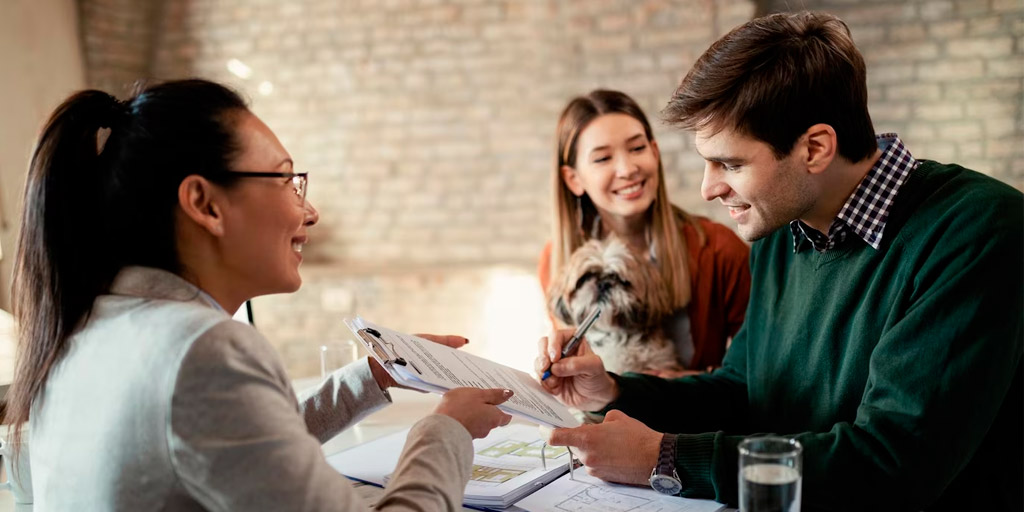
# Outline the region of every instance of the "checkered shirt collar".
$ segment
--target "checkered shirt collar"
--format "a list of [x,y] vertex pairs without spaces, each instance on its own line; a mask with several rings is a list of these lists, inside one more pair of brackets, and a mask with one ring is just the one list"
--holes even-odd
[[818,252],[828,251],[844,241],[851,231],[876,250],[880,247],[885,226],[891,207],[900,188],[911,171],[918,166],[918,161],[914,159],[901,140],[895,133],[886,133],[876,136],[882,154],[846,202],[829,228],[828,236],[823,234],[798,220],[791,221],[790,226],[792,232],[795,252],[803,238],[807,238]]

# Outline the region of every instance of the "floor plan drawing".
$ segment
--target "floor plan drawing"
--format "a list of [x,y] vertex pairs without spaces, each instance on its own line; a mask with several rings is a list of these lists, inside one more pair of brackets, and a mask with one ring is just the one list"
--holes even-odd
[[479,455],[495,458],[501,458],[506,456],[525,457],[535,459],[539,459],[543,448],[544,457],[549,460],[555,460],[567,454],[567,449],[563,446],[550,446],[544,447],[544,442],[539,440],[529,441],[522,441],[514,439],[507,439],[476,452]]
[[584,489],[556,505],[557,509],[572,512],[580,511],[605,512],[647,511],[664,510],[659,508],[645,508],[645,506],[651,504],[653,500],[621,493],[613,489],[597,487],[592,486]]
[[525,473],[527,470],[519,470],[504,468],[500,468],[481,465],[473,465],[472,470],[471,480],[475,482],[501,484]]
[[517,503],[521,508],[535,512],[718,512],[724,505],[708,500],[696,500],[662,495],[650,488],[607,483],[586,474],[582,471],[577,471],[575,477],[571,479],[566,475],[551,483],[542,489]]

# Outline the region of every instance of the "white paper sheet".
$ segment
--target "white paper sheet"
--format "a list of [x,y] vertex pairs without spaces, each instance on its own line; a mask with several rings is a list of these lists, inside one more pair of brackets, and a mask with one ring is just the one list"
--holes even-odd
[[571,480],[567,474],[520,501],[515,505],[531,512],[575,512],[579,511],[608,512],[716,512],[725,507],[721,504],[710,500],[695,500],[663,495],[650,488],[611,484],[590,476],[583,470],[575,470],[574,475],[575,480]]
[[[505,412],[538,424],[554,427],[576,427],[581,423],[567,408],[548,393],[529,374],[483,358],[411,335],[391,330],[357,317],[344,322],[398,383],[420,390],[441,393],[456,387],[505,388],[513,390],[515,395],[498,407]],[[370,328],[379,332],[384,341],[383,346],[376,349],[366,338],[365,328]],[[403,358],[408,364],[404,365],[392,364],[388,361],[398,357]]]

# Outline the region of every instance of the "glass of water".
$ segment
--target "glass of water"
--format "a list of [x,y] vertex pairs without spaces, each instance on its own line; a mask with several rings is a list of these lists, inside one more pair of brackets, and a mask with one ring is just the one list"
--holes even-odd
[[802,468],[802,445],[794,439],[769,436],[747,438],[739,444],[739,500],[741,512],[799,512],[801,508]]
[[320,376],[322,380],[339,368],[343,367],[359,358],[358,346],[355,341],[347,340],[334,340],[323,343],[319,347]]

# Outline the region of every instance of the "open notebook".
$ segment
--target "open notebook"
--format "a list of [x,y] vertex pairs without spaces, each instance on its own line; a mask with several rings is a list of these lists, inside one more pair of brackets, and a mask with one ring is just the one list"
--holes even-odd
[[577,427],[580,423],[569,409],[544,390],[531,375],[498,363],[412,335],[398,332],[356,317],[344,321],[369,352],[399,384],[424,391],[442,393],[456,387],[501,388],[511,389],[515,395],[498,407],[505,412],[537,424],[553,427]]
[[[545,461],[541,461],[543,441],[536,425],[514,424],[505,427],[494,429],[486,438],[474,440],[474,459],[471,478],[466,487],[464,503],[470,506],[486,508],[506,508],[568,471],[569,454],[564,447],[547,447],[543,449]],[[329,456],[327,460],[331,466],[347,477],[379,486],[385,486],[397,464],[409,430],[401,431]]]
[[[576,469],[571,478],[568,472],[569,454],[565,447],[544,446],[543,438],[538,427],[524,424],[513,424],[508,426],[494,429],[486,438],[474,440],[474,458],[471,478],[465,489],[464,504],[469,507],[487,509],[505,509],[509,511],[552,512],[585,511],[716,512],[724,506],[710,500],[696,500],[662,495],[650,488],[607,483],[587,475],[584,469]],[[328,463],[342,474],[352,479],[378,486],[385,486],[398,463],[409,429],[349,449],[327,457]]]

